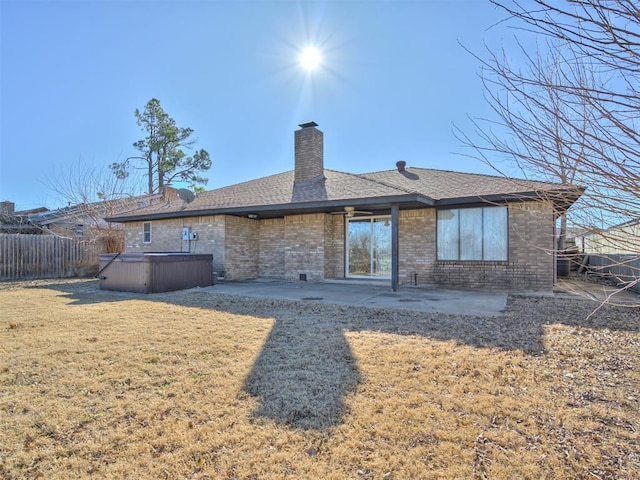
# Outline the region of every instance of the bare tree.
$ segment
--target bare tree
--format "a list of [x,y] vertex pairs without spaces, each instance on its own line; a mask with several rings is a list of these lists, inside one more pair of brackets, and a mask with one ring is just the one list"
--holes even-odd
[[[519,45],[522,56],[526,63],[524,67],[512,66],[504,49],[497,54],[487,49],[488,59],[475,55],[482,65],[481,75],[488,103],[495,114],[495,119],[472,119],[477,136],[473,138],[459,128],[456,133],[463,144],[473,148],[472,156],[501,171],[499,159],[504,158],[518,169],[520,176],[557,183],[568,186],[582,183],[581,169],[585,155],[585,138],[593,111],[580,95],[557,88],[569,80],[591,85],[596,83],[594,77],[581,64],[570,64],[561,45],[548,45],[544,53],[539,50],[532,55]],[[557,213],[561,220],[557,249],[563,251],[567,225],[565,212],[560,209]],[[566,65],[572,66],[569,78]]]
[[[500,169],[493,155],[500,153],[529,175],[545,177],[563,183],[577,183],[588,187],[579,208],[572,212],[572,223],[586,232],[606,237],[614,225],[640,220],[640,94],[640,10],[633,0],[569,0],[565,2],[490,0],[507,13],[517,29],[538,34],[546,53],[528,53],[522,45],[518,46],[525,59],[526,68],[516,68],[509,64],[506,52],[489,52],[488,59],[476,54],[483,66],[482,75],[487,99],[498,119],[494,121],[475,119],[477,139],[458,131],[459,138],[474,149],[474,156]],[[638,236],[628,235],[624,240],[631,251],[640,252]],[[636,280],[619,278],[624,289],[634,284]],[[561,234],[558,248],[563,247]]]
[[[628,0],[571,0],[560,4],[539,0],[523,5],[518,2],[491,0],[520,22],[522,27],[539,33],[555,41],[562,41],[572,53],[564,83],[552,84],[555,90],[580,99],[592,112],[586,129],[564,118],[565,130],[582,130],[584,145],[581,171],[592,189],[600,191],[602,195],[592,198],[610,221],[638,217],[640,212],[640,132],[639,128],[640,110],[640,9],[636,2]],[[582,77],[574,74],[582,65],[606,80],[595,83],[584,82]]]
[[140,200],[137,196],[133,182],[115,177],[109,168],[93,168],[80,161],[67,171],[56,173],[49,181],[49,188],[56,193],[60,201],[67,205],[56,212],[56,222],[52,222],[49,227],[50,233],[65,236],[74,236],[83,238],[91,249],[97,253],[113,253],[123,250],[123,231],[121,225],[104,221],[105,217],[112,216],[135,208]]

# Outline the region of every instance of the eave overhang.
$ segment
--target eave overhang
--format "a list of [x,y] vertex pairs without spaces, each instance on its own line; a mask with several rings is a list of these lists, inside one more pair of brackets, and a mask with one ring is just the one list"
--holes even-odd
[[137,221],[157,220],[216,215],[226,215],[241,216],[256,215],[260,218],[275,218],[290,215],[340,212],[347,206],[351,206],[358,210],[364,209],[382,213],[390,210],[392,204],[397,203],[402,210],[430,207],[450,207],[508,203],[539,200],[547,200],[553,202],[556,214],[561,215],[581,196],[585,189],[580,187],[575,188],[540,191],[529,191],[505,194],[500,194],[447,198],[436,200],[420,194],[414,194],[350,199],[328,200],[268,205],[255,205],[187,210],[173,210],[169,211],[143,214],[133,214],[121,216],[105,217],[105,221],[123,223]]
[[392,196],[368,198],[336,200],[328,200],[280,204],[200,209],[196,210],[183,210],[111,217],[106,217],[105,221],[123,223],[135,221],[141,221],[216,215],[223,215],[246,216],[252,214],[258,215],[259,218],[274,218],[288,215],[338,212],[343,210],[345,206],[352,206],[358,209],[365,209],[380,211],[389,210],[392,204],[397,203],[404,209],[410,209],[432,207],[436,204],[433,199],[417,194]]
[[505,194],[499,194],[480,196],[470,196],[440,199],[435,202],[436,207],[472,206],[485,204],[498,204],[522,202],[526,201],[545,200],[552,202],[554,206],[554,212],[558,215],[563,215],[584,192],[586,188],[580,187],[571,187],[573,188],[538,191],[529,191]]

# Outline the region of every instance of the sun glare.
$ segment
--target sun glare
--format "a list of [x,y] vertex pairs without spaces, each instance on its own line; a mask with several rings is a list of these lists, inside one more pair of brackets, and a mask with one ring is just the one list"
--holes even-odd
[[302,66],[308,71],[312,71],[316,69],[320,66],[322,58],[320,52],[314,47],[306,47],[301,53],[299,58]]

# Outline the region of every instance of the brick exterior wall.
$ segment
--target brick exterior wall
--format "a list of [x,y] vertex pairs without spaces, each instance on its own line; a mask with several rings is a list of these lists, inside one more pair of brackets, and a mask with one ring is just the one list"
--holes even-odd
[[259,221],[259,257],[258,274],[259,278],[264,278],[285,279],[285,252],[284,248],[285,228],[285,218],[276,218],[274,219],[265,219]]
[[[225,250],[224,233],[225,215],[193,217],[181,219],[172,219],[152,221],[151,243],[147,244],[143,243],[143,222],[130,222],[125,224],[125,251],[130,252],[184,252],[213,254],[213,272],[219,272],[224,271],[225,259]],[[190,227],[191,231],[198,234],[198,240],[187,242],[181,239],[183,227]]]
[[329,214],[325,216],[325,236],[324,273],[324,277],[330,279],[339,279],[344,278],[345,267],[345,220],[343,215],[333,215]]
[[[183,226],[191,226],[198,218],[189,218],[187,219],[171,219],[151,222],[151,243],[143,243],[143,224],[147,222],[132,222],[126,224],[125,235],[126,252],[187,252],[187,242],[181,239],[182,230]],[[197,252],[200,253],[209,253],[207,252]]]
[[554,246],[554,227],[552,206],[545,202],[510,203],[508,216],[509,233],[508,262],[436,262],[433,271],[433,284],[451,287],[514,290],[552,291],[554,281],[554,258],[552,254]]
[[209,253],[213,254],[213,270],[218,278],[226,275],[225,269],[226,261],[225,257],[226,245],[225,230],[224,228],[226,216],[219,215],[217,216],[210,216],[200,217],[198,224],[198,228],[203,230],[204,237],[198,232],[199,238],[199,242],[202,242],[203,251],[198,250],[198,253]]
[[301,274],[306,274],[307,281],[324,281],[325,260],[324,247],[325,214],[311,214],[309,215],[295,215],[285,217],[284,247],[285,275],[286,280],[298,280]]
[[[342,216],[315,214],[272,219],[253,220],[241,217],[227,216],[210,216],[152,221],[152,241],[148,244],[143,243],[143,222],[130,222],[125,225],[125,252],[187,252],[187,242],[181,240],[182,227],[189,226],[198,236],[198,242],[190,242],[192,253],[213,253],[213,270],[229,281],[258,278],[269,278],[298,280],[301,273],[306,274],[309,281],[323,281],[327,264],[325,260],[324,245],[329,242],[342,252],[344,239],[336,239],[332,230],[334,221],[341,222]],[[337,266],[343,265],[344,260],[342,256],[334,262]]]
[[399,270],[399,285],[412,284],[415,277],[419,284],[433,285],[433,270],[436,257],[436,238],[435,234],[436,218],[436,209],[420,209],[418,210],[408,210],[400,211],[399,222],[399,249],[400,253]]
[[[170,252],[187,251],[187,242],[180,239],[183,226],[189,226],[198,236],[198,242],[191,242],[191,253],[213,253],[214,271],[224,274],[226,280],[270,278],[298,281],[301,274],[306,274],[308,281],[344,278],[345,264],[345,225],[343,216],[318,213],[257,220],[223,215],[152,221],[152,244],[142,243],[142,222],[130,222],[125,225],[125,251]],[[554,280],[554,258],[552,254],[554,238],[553,213],[552,206],[541,201],[509,204],[509,246],[507,262],[437,262],[436,257],[436,209],[402,210],[399,219],[399,246],[400,250],[399,285],[411,285],[416,278],[419,285],[427,285],[462,288],[485,288],[548,291],[552,289]]]
[[232,280],[253,279],[258,277],[259,251],[259,244],[258,240],[259,232],[259,221],[249,219],[243,217],[225,216],[225,280]]

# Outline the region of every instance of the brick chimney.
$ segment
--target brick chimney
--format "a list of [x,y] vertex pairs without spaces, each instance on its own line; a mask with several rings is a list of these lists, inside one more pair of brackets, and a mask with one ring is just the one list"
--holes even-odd
[[318,179],[324,178],[323,149],[323,132],[316,128],[318,125],[314,122],[298,124],[302,129],[295,131],[295,172],[294,183],[309,183]]

